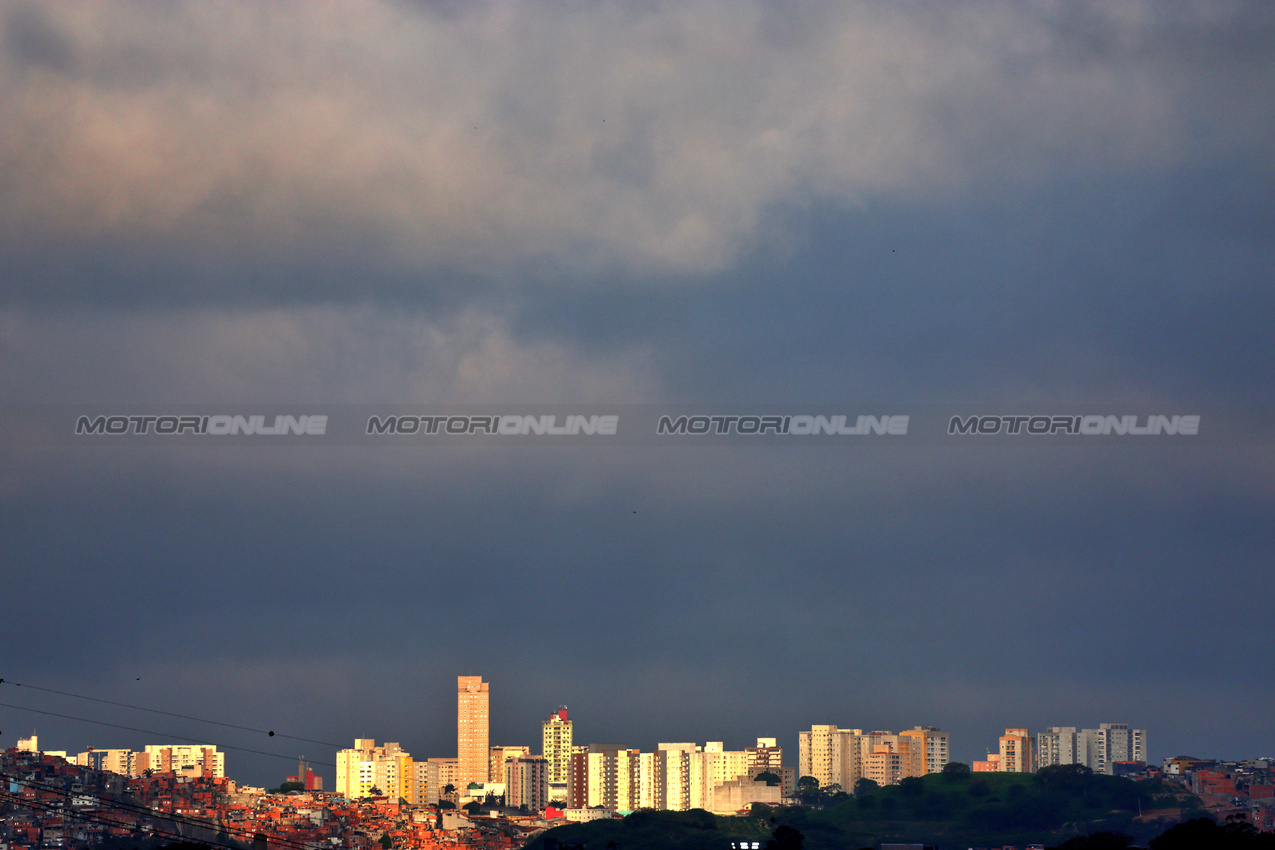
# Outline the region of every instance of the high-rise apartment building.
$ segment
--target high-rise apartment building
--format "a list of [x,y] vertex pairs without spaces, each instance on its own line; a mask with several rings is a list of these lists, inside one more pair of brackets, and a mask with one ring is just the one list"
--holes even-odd
[[493,746],[489,748],[489,782],[498,783],[503,783],[507,763],[513,758],[530,756],[532,752],[532,747],[523,745],[515,746],[505,745],[503,746]]
[[400,799],[413,802],[419,799],[416,789],[417,774],[412,757],[395,742],[377,746],[374,739],[355,739],[354,748],[338,751],[336,759],[336,781],[335,792],[351,799],[373,796],[387,796],[393,801]]
[[148,769],[155,771],[178,771],[197,766],[201,768],[205,775],[225,777],[224,754],[218,752],[214,745],[174,744],[176,745],[146,745],[143,751],[134,755],[134,772],[139,774]]
[[544,757],[519,756],[512,758],[504,764],[505,801],[507,806],[525,808],[530,811],[535,812],[542,810],[548,803],[548,777],[549,763]]
[[93,749],[79,754],[75,762],[80,766],[102,771],[106,771],[125,776],[133,775],[134,752],[127,749]]
[[463,787],[475,782],[483,784],[489,781],[489,686],[478,676],[458,676],[458,746],[459,786]]
[[583,808],[588,806],[589,772],[588,758],[590,750],[589,746],[579,745],[573,745],[571,749],[571,762],[566,801],[567,805],[572,808]]
[[1076,727],[1051,727],[1036,735],[1037,762],[1039,767],[1074,764],[1086,764],[1088,760],[1088,753],[1081,751],[1083,744]]
[[1097,773],[1112,774],[1114,762],[1126,761],[1147,762],[1146,730],[1134,729],[1125,724],[1103,723],[1096,729],[1077,729],[1073,727],[1050,727],[1036,736],[1037,761],[1040,767],[1062,764],[1085,764]]
[[834,725],[813,725],[810,731],[799,731],[798,770],[799,778],[809,776],[815,778],[822,788],[834,783],[842,784],[842,772],[840,760],[843,732],[850,731],[857,733],[861,730],[840,730]]
[[814,725],[811,730],[799,732],[798,777],[811,776],[818,780],[821,787],[836,785],[849,793],[860,778],[868,778],[883,784],[891,784],[906,776],[920,776],[941,771],[949,760],[949,734],[932,726],[919,726],[898,734],[887,731],[864,731],[860,729],[840,729],[834,725]]
[[[791,769],[780,765],[781,751],[773,738],[761,738],[757,747],[736,751],[727,751],[722,742],[709,742],[701,747],[693,743],[659,743],[655,752],[643,752],[617,744],[596,744],[572,747],[569,804],[573,808],[600,807],[616,811],[630,811],[638,809],[681,810],[701,808],[731,813],[750,802],[779,802],[785,776],[789,785],[796,783]],[[781,777],[781,784],[772,786],[752,781],[761,772],[771,772]]]
[[999,738],[999,772],[1007,772],[1030,773],[1035,771],[1035,760],[1033,754],[1033,742],[1027,728],[1007,728],[1004,735]]
[[1089,765],[1096,773],[1113,774],[1114,763],[1122,761],[1146,762],[1146,730],[1131,729],[1127,724],[1102,723],[1097,730],[1085,730],[1089,738]]
[[455,789],[459,787],[459,775],[457,759],[451,758],[432,758],[414,763],[416,804],[435,804],[445,797],[447,786],[451,785]]
[[782,747],[778,746],[776,738],[758,738],[755,747],[745,748],[748,775],[751,780],[761,773],[768,772],[781,776],[782,764]]
[[899,739],[909,741],[910,765],[908,775],[920,776],[941,772],[950,760],[949,745],[949,735],[944,731],[931,726],[916,726],[899,734]]
[[549,765],[549,782],[555,784],[564,784],[568,782],[571,765],[571,754],[573,742],[572,722],[568,718],[568,712],[565,706],[552,713],[547,720],[542,723],[542,753]]
[[907,771],[910,766],[910,751],[898,751],[896,742],[875,744],[863,760],[862,778],[868,779],[882,786],[896,784],[904,777],[908,775]]

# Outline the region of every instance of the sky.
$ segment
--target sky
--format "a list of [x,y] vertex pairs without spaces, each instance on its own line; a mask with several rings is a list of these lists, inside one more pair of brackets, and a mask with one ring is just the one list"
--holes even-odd
[[[361,736],[399,742],[417,758],[455,756],[455,676],[482,675],[491,685],[491,744],[539,746],[540,721],[568,705],[578,742],[723,741],[733,749],[776,736],[795,767],[797,731],[819,724],[897,731],[924,723],[949,731],[955,760],[981,759],[1005,728],[1125,723],[1147,730],[1151,758],[1272,756],[1275,440],[1271,440],[1275,234],[1275,9],[1265,3],[407,2],[13,2],[0,7],[0,671],[0,743],[38,732],[46,750],[128,747],[192,738],[226,747],[228,775],[252,784],[277,785],[302,753],[330,780],[336,749]],[[136,410],[361,414],[369,410],[618,411],[623,428],[636,411],[910,414],[914,430],[939,414],[1201,414],[1200,435],[1151,438],[504,441],[409,442],[73,438],[74,416],[125,413]],[[48,409],[62,431],[37,434]]]

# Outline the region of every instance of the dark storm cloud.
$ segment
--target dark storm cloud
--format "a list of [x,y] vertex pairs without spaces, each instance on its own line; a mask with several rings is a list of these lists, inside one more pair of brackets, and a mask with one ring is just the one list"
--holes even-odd
[[[1270,485],[1263,454],[1135,451],[856,451],[831,457],[825,452],[646,452],[456,453],[344,452],[341,457],[183,457],[156,450],[78,466],[74,481],[34,482],[4,520],[16,562],[40,566],[24,583],[27,599],[55,607],[69,583],[93,610],[139,612],[110,620],[108,642],[97,617],[71,618],[42,639],[42,653],[74,660],[62,675],[107,686],[127,668],[173,679],[190,700],[215,704],[242,693],[260,718],[287,714],[341,741],[372,724],[433,754],[450,751],[447,683],[459,663],[485,672],[504,694],[495,737],[525,743],[544,704],[573,704],[584,736],[652,745],[658,740],[788,736],[816,721],[880,727],[931,721],[949,727],[967,747],[988,723],[1063,723],[1067,716],[1135,712],[1147,727],[1182,729],[1170,703],[1183,687],[1226,687],[1259,718],[1261,696],[1244,683],[1266,660],[1261,643],[1235,644],[1221,657],[1203,650],[1190,623],[1260,622],[1272,588],[1261,565],[1269,544]],[[199,650],[199,677],[154,635],[154,617],[186,598],[177,630],[210,636]],[[358,694],[389,678],[389,698],[369,713]],[[325,705],[318,713],[284,709],[296,695]],[[268,681],[276,665],[291,685]],[[440,703],[422,716],[414,700]],[[61,517],[52,539],[44,517]],[[52,674],[26,662],[28,677]]]
[[[1268,402],[1271,225],[1272,23],[1266,5],[807,6],[783,15],[749,4],[522,6],[167,4],[63,7],[18,3],[3,12],[0,94],[10,106],[0,144],[0,396],[7,402],[681,402],[899,404],[972,399],[1024,406],[1076,401],[1163,407]],[[1270,599],[1270,448],[945,449],[518,451],[33,449],[0,445],[0,539],[6,541],[4,644],[23,648],[0,675],[202,716],[223,714],[345,746],[355,735],[402,741],[419,758],[454,753],[453,676],[477,672],[493,682],[493,743],[533,743],[545,713],[569,703],[582,741],[726,740],[733,748],[823,722],[886,729],[930,722],[951,729],[959,756],[977,757],[1005,726],[1128,722],[1151,729],[1152,754],[1247,755],[1269,748],[1270,651],[1261,640],[1206,641],[1264,623]],[[118,736],[38,717],[46,747],[74,749]],[[273,785],[285,771],[243,756],[244,778]],[[5,737],[33,719],[2,710]]]

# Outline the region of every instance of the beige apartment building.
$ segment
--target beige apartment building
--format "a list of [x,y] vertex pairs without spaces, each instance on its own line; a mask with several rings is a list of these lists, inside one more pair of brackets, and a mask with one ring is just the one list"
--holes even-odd
[[900,733],[881,730],[866,732],[860,729],[841,729],[834,725],[813,725],[810,731],[799,731],[798,777],[811,776],[818,780],[821,787],[837,786],[848,793],[860,778],[870,779],[881,784],[894,784],[906,776],[920,776],[941,771],[950,759],[950,745],[948,733],[933,726],[918,726]]
[[454,758],[432,758],[414,763],[416,799],[412,802],[419,805],[432,805],[444,798],[445,790],[448,785],[459,788],[459,775],[458,760]]
[[155,771],[174,771],[179,772],[185,769],[199,767],[206,776],[225,777],[224,754],[218,752],[215,745],[181,744],[179,745],[146,745],[143,751],[135,754],[133,761],[133,773],[140,774],[148,769]]
[[562,707],[550,714],[549,718],[542,723],[542,755],[548,762],[548,782],[554,785],[567,783],[569,779],[573,741],[572,721],[568,717],[567,707]]
[[470,783],[484,784],[490,780],[489,745],[489,685],[478,676],[458,676],[458,742],[459,786],[466,786]]
[[390,742],[378,747],[373,739],[355,739],[354,748],[338,751],[336,758],[336,782],[334,791],[351,800],[373,796],[376,791],[392,800],[403,799],[410,803],[418,800],[416,771],[412,757],[396,743]]

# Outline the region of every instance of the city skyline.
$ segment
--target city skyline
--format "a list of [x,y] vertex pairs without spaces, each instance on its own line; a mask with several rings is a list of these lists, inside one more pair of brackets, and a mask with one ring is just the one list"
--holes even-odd
[[[464,776],[460,756],[466,745],[485,735],[490,740],[488,706],[490,684],[480,676],[457,676],[456,729],[454,754],[427,751],[412,745],[403,748],[397,741],[376,745],[376,738],[355,738],[353,748],[337,747],[334,762],[310,759],[317,775],[336,779],[330,788],[352,796],[365,796],[370,788],[396,784],[401,776],[406,788],[424,781],[424,774],[413,774],[397,757],[414,758],[421,772],[431,763],[450,763],[445,773],[458,788],[471,782],[500,782],[497,755],[501,753],[501,762],[518,755],[548,757],[546,742],[572,740],[574,723],[568,721],[567,708],[555,709],[541,725],[540,749],[528,742],[488,745],[481,749],[481,778]],[[881,780],[886,784],[897,781],[897,777],[938,772],[947,761],[963,761],[952,752],[977,751],[982,745],[974,741],[953,749],[949,733],[935,726],[916,726],[898,733],[814,724],[808,730],[795,732],[797,746],[788,750],[790,763],[781,766],[794,772],[794,778],[811,774],[823,783],[850,784],[859,777],[882,779],[885,766],[868,767],[868,755],[885,742],[892,753],[902,747],[903,759],[894,778]],[[1132,729],[1127,724],[1103,722],[1094,728],[1048,726],[1036,731],[1008,728],[1000,739],[1003,757],[1006,737],[1022,732],[1028,734],[1028,757],[1011,767],[971,757],[963,762],[978,770],[1034,770],[1038,764],[1085,763],[1100,773],[1111,772],[1110,761],[1123,759],[1109,754],[1124,752],[1128,758],[1155,765],[1170,758],[1148,750],[1146,729]],[[657,736],[658,741],[637,741],[627,738],[607,744],[594,740],[577,743],[576,750],[603,747],[652,752],[677,736]],[[243,754],[257,783],[265,787],[277,780],[264,780],[261,752],[231,745],[227,748]],[[97,759],[111,758],[113,764],[128,764],[129,749],[97,749]],[[159,759],[149,754],[166,746],[192,752],[205,745],[145,745],[146,759]],[[225,753],[215,753],[215,759],[204,766],[218,775],[225,775]],[[710,735],[693,739],[695,748],[726,740]],[[755,738],[759,746],[765,740],[781,754],[784,749],[777,736]],[[553,761],[546,758],[546,782],[567,783],[552,772]],[[218,721],[179,715],[204,725]],[[172,763],[192,764],[189,753]],[[812,744],[810,735],[822,736],[822,743]],[[37,739],[18,739],[18,748]],[[840,743],[843,738],[854,742],[853,749]],[[384,766],[388,764],[391,778],[387,779]],[[361,759],[363,772],[356,771]],[[471,763],[479,759],[471,752]],[[278,759],[290,758],[279,752]],[[818,767],[827,760],[830,766]]]

